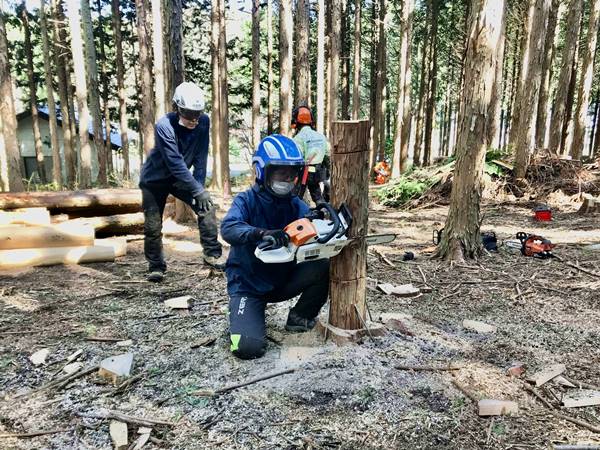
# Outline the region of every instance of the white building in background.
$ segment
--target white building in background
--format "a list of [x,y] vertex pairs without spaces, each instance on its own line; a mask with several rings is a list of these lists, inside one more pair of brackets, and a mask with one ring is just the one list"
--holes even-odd
[[[36,160],[31,111],[29,109],[17,115],[18,125],[17,133],[20,149],[20,154],[25,166],[25,176],[29,179],[35,178],[37,173],[37,164]],[[53,167],[49,122],[48,107],[44,105],[39,107],[39,124],[43,148],[44,160],[47,175],[51,175]],[[139,179],[140,161],[138,148],[139,142],[138,133],[128,130],[129,142],[129,158],[131,178],[135,183]],[[110,139],[112,151],[112,159],[115,172],[122,173],[123,161],[121,150],[121,136],[118,124],[111,123]],[[62,122],[60,110],[57,110],[58,133],[63,177],[66,175],[65,170]],[[92,150],[92,179],[96,179],[98,172],[98,162],[94,144]],[[89,134],[90,138],[93,142],[93,126],[90,117]]]

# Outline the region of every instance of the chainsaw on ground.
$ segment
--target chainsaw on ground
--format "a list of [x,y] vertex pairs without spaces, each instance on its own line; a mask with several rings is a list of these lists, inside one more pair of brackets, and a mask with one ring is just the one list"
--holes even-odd
[[556,244],[551,243],[551,241],[539,235],[528,234],[524,232],[517,232],[516,237],[521,243],[521,253],[525,256],[534,257],[544,259],[554,257],[552,251],[556,246]]
[[[328,259],[339,254],[344,247],[355,240],[347,236],[352,220],[351,213],[344,203],[337,211],[328,203],[320,203],[305,218],[299,219],[291,223],[284,228],[289,237],[289,245],[282,247],[277,247],[273,238],[268,236],[259,243],[255,251],[255,257],[266,263],[286,263],[296,261],[297,263],[322,259]],[[367,245],[386,244],[396,239],[396,234],[369,235],[364,238]]]

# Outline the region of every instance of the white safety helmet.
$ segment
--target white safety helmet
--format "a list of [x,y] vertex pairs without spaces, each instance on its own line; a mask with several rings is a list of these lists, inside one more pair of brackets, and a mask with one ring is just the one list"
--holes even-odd
[[180,108],[193,111],[203,111],[205,107],[205,103],[204,94],[201,88],[193,82],[184,82],[176,87],[173,98],[173,101],[176,106]]

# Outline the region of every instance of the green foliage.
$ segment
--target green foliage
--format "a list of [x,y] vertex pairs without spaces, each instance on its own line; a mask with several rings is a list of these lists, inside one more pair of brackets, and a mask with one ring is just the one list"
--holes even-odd
[[392,181],[387,185],[378,190],[376,194],[379,200],[383,205],[395,207],[400,206],[421,195],[440,179],[438,177],[428,178],[424,170],[416,170],[407,172],[397,179]]

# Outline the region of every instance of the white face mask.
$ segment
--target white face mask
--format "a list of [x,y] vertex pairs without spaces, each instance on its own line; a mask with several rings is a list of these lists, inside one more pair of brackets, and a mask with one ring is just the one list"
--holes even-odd
[[294,182],[277,181],[273,181],[271,185],[271,188],[275,194],[282,196],[285,196],[291,193],[294,188],[295,184]]
[[[187,124],[183,122],[181,118],[180,118],[178,123],[185,128],[190,129],[192,130],[196,128],[197,124],[197,122],[188,122]],[[191,123],[193,123],[194,124],[190,126]]]

